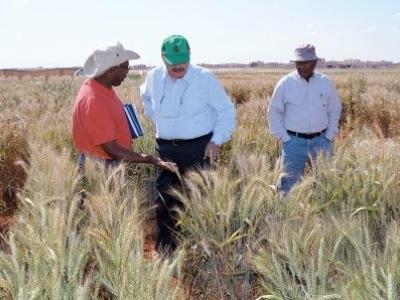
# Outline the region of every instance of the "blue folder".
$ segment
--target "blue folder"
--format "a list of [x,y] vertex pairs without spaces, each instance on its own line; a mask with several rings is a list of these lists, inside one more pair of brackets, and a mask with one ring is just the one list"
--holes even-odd
[[125,114],[127,118],[131,134],[133,139],[139,138],[140,137],[144,135],[144,131],[139,119],[138,114],[136,108],[133,104],[125,104],[124,107]]

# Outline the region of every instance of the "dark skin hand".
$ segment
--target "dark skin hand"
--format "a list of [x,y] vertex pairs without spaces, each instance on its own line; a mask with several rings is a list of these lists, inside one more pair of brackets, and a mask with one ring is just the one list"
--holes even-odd
[[171,162],[166,162],[155,156],[151,155],[146,155],[131,151],[124,148],[119,145],[114,141],[111,141],[100,145],[105,152],[112,158],[133,163],[147,163],[174,173],[178,173],[178,169],[175,163]]
[[314,61],[309,61],[297,62],[295,63],[298,74],[307,81],[312,77],[314,70],[317,64],[317,60],[312,60]]

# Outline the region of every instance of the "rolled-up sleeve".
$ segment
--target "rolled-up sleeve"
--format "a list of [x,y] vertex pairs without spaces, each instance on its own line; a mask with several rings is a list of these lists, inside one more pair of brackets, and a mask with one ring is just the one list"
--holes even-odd
[[342,107],[340,99],[337,91],[333,83],[330,80],[329,87],[329,92],[327,112],[328,116],[328,126],[326,134],[326,136],[329,140],[333,140],[334,138],[337,134],[339,130],[338,128]]
[[144,108],[144,113],[154,124],[155,122],[155,116],[152,102],[151,91],[151,86],[152,80],[151,75],[152,77],[152,72],[147,75],[147,76],[145,80],[140,87],[140,95]]
[[236,115],[235,108],[231,100],[218,80],[213,74],[208,74],[210,75],[207,81],[206,81],[208,96],[206,99],[209,105],[215,110],[216,114],[216,121],[213,132],[213,136],[211,140],[217,145],[221,145],[226,142],[229,141],[235,128],[236,124]]
[[277,83],[275,88],[269,104],[267,115],[268,115],[268,120],[269,128],[272,134],[278,139],[284,142],[291,140],[289,135],[288,135],[283,123],[284,105],[283,86],[281,81]]

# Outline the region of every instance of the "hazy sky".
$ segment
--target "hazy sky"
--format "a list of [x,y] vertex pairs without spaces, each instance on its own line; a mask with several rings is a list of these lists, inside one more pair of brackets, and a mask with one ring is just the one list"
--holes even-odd
[[203,0],[199,1],[169,0],[64,0],[0,0],[0,31],[1,43],[0,68],[19,67],[33,67],[80,66],[93,50],[100,46],[114,43],[119,40],[125,47],[136,51],[143,57],[136,62],[155,65],[160,64],[160,45],[163,38],[172,34],[182,34],[187,37],[192,49],[192,61],[196,63],[249,62],[257,60],[287,62],[296,46],[302,43],[312,43],[316,46],[318,55],[329,60],[341,60],[347,58],[359,58],[365,60],[391,60],[400,63],[400,0],[305,0],[301,1],[277,0]]

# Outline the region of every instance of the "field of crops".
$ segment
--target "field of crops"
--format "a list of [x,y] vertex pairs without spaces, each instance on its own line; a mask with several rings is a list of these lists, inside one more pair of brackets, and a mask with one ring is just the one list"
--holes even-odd
[[[150,251],[154,236],[153,205],[155,170],[147,166],[120,167],[108,173],[93,161],[88,165],[86,181],[80,179],[76,166],[77,154],[72,146],[71,127],[71,108],[83,78],[0,78],[0,233],[0,298],[25,299],[338,299],[399,299],[400,290],[400,70],[328,71],[338,89],[343,105],[340,134],[335,143],[334,157],[330,162],[320,159],[315,170],[308,169],[303,180],[285,201],[281,201],[276,186],[279,176],[278,161],[280,146],[267,130],[266,108],[275,83],[287,70],[260,70],[256,71],[225,71],[217,74],[236,104],[238,124],[232,141],[224,146],[222,159],[212,171],[189,175],[187,179],[188,192],[179,194],[187,209],[180,214],[181,247],[174,257],[163,259]],[[123,100],[136,103],[142,113],[138,92],[141,76],[132,74],[117,90]],[[142,116],[147,134],[134,143],[137,151],[154,154],[154,138],[152,125]]]

